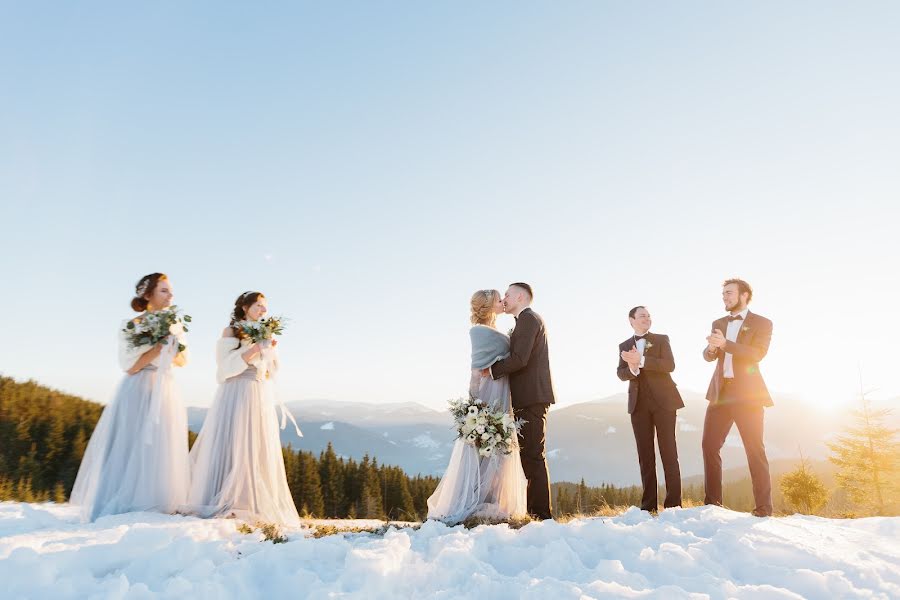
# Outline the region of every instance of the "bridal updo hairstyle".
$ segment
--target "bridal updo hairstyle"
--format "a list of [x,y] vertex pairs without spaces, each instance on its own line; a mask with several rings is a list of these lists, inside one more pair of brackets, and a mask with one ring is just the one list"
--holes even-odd
[[146,310],[149,304],[148,298],[155,290],[160,281],[167,280],[167,276],[162,273],[154,273],[143,276],[138,282],[135,287],[135,295],[131,302],[132,309],[137,312],[142,312]]
[[471,315],[470,320],[472,324],[480,324],[490,326],[494,326],[496,319],[496,315],[493,311],[493,305],[501,297],[499,291],[495,290],[479,290],[473,294],[470,304]]
[[250,307],[254,304],[261,298],[266,298],[261,292],[249,291],[240,295],[235,301],[233,310],[229,326],[231,327],[235,336],[240,339],[246,336],[242,331],[236,327],[236,323],[246,319],[246,309]]

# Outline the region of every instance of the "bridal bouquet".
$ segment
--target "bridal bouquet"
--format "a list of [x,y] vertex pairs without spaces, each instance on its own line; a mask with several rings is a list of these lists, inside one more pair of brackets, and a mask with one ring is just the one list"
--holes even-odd
[[257,321],[245,320],[239,321],[235,323],[235,327],[237,328],[254,343],[266,340],[270,340],[273,336],[282,334],[286,318],[279,316],[274,316],[267,318],[263,318]]
[[[173,305],[165,309],[146,313],[129,321],[124,329],[129,345],[133,348],[146,345],[167,344],[169,335],[177,335],[189,331],[185,325],[191,322],[191,317],[187,315],[181,315],[177,307]],[[178,346],[178,352],[182,351],[187,347],[179,341]]]
[[515,419],[508,412],[492,412],[485,403],[476,398],[462,398],[450,401],[450,411],[454,418],[456,428],[460,438],[468,444],[475,446],[481,456],[487,457],[497,453],[509,454],[513,451],[514,439],[523,422]]

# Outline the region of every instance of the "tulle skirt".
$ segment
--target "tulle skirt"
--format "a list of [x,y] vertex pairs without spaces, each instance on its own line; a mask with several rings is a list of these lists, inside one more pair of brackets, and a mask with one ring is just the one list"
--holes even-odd
[[[429,519],[434,519],[449,523],[459,523],[470,517],[478,517],[500,520],[516,516],[524,516],[527,512],[526,502],[527,482],[522,467],[517,438],[511,455],[498,454],[482,458],[475,447],[458,438],[454,445],[447,469],[435,491],[427,502]],[[493,411],[510,411],[510,402],[508,379],[502,378],[496,381],[489,377],[484,377],[480,387],[479,398],[490,406]]]
[[[164,373],[153,368],[146,368],[133,375],[125,376],[112,402],[104,409],[86,449],[70,498],[71,503],[79,505],[83,519],[92,521],[101,516],[137,511],[175,512],[186,500],[189,487],[187,421],[185,408],[176,396],[170,371]],[[151,398],[155,386],[162,386],[158,417],[151,415]]]
[[272,397],[271,383],[240,376],[229,379],[220,385],[212,406],[190,453],[190,460],[193,477],[186,510],[203,517],[232,516],[252,522],[263,522],[291,526],[299,526],[300,520],[288,486],[280,440],[278,421]]

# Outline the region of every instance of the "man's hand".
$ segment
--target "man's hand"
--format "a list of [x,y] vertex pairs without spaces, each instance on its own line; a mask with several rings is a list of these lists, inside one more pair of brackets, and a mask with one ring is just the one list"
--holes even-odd
[[632,348],[631,350],[627,351],[622,351],[620,355],[623,360],[627,363],[632,370],[636,370],[639,368],[641,360],[641,355],[636,348]]
[[719,349],[724,349],[727,341],[724,335],[720,329],[715,329],[711,335],[706,338],[710,348]]

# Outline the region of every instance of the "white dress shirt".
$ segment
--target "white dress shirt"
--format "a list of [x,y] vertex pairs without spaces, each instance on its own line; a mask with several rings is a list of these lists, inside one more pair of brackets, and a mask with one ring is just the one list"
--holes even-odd
[[[749,308],[745,308],[742,312],[738,313],[742,318],[741,320],[733,320],[728,323],[725,335],[726,340],[733,342],[737,341],[738,334],[745,323]],[[734,379],[733,358],[732,354],[726,352],[723,365],[723,374],[726,379]]]
[[526,305],[522,307],[521,307],[518,312],[513,315],[515,319],[519,319],[518,318],[524,310],[530,308],[530,305]]
[[[630,369],[632,374],[636,376],[640,375],[640,369],[644,367],[645,361],[644,355],[646,347],[646,338],[636,340],[636,347],[637,351],[641,354],[641,359],[638,370]],[[649,334],[649,330],[643,334],[645,336]]]

